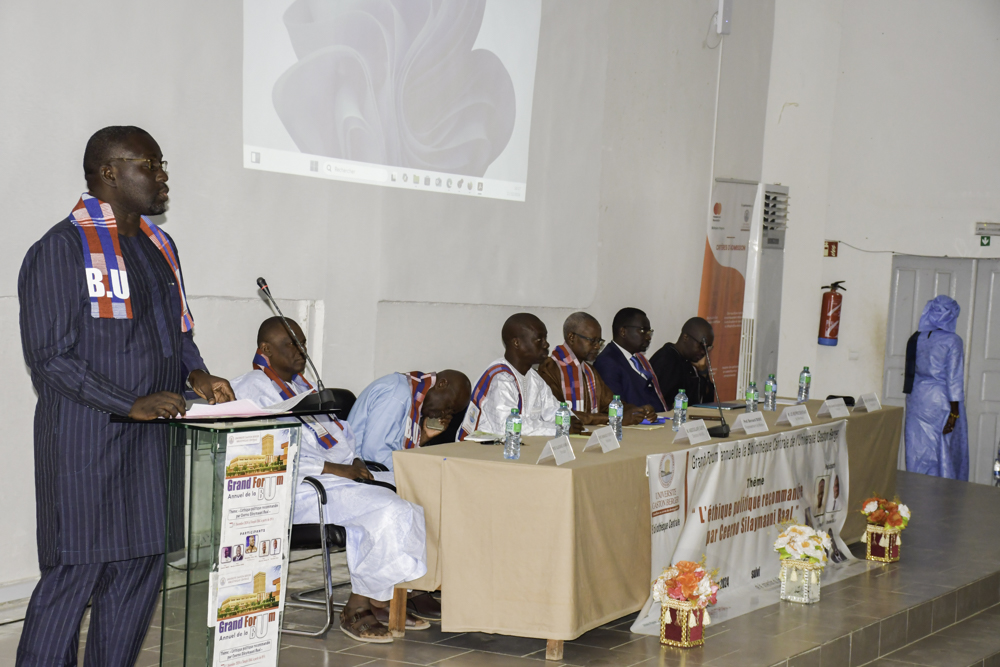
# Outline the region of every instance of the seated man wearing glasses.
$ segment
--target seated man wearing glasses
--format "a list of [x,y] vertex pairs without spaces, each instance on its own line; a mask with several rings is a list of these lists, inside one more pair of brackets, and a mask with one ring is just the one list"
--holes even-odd
[[689,405],[700,403],[709,403],[715,401],[715,389],[708,372],[705,342],[711,351],[714,341],[714,333],[712,325],[706,319],[695,317],[688,320],[683,326],[678,340],[674,343],[667,342],[650,358],[650,363],[658,379],[666,399],[672,401],[680,389],[684,389],[689,398]]
[[[538,372],[548,385],[558,401],[567,403],[584,425],[603,425],[608,423],[608,407],[613,398],[613,394],[597,371],[591,367],[605,341],[601,338],[602,330],[599,322],[592,316],[584,312],[578,312],[568,316],[563,325],[564,343],[556,347],[550,356],[539,364]],[[651,404],[637,407],[626,403],[623,425],[637,424],[646,418],[654,420],[656,416]]]
[[593,366],[601,375],[614,394],[618,394],[623,402],[635,405],[651,405],[654,411],[662,412],[672,408],[672,403],[668,405],[660,388],[656,374],[643,353],[649,346],[653,334],[648,317],[639,308],[622,308],[613,319],[613,342],[600,353]]
[[[400,498],[388,488],[365,483],[387,473],[371,473],[358,454],[352,430],[347,423],[328,416],[302,417],[301,440],[293,521],[296,525],[318,523],[320,507],[314,489],[302,481],[307,475],[317,479],[324,487],[327,501],[324,507],[324,521],[346,528],[346,554],[351,580],[351,594],[341,614],[341,630],[354,640],[371,643],[389,643],[393,641],[386,624],[389,616],[387,605],[397,584],[419,578],[426,573],[426,531],[423,509]],[[233,380],[231,384],[237,398],[250,400],[261,407],[268,407],[302,393],[313,392],[312,386],[303,375],[307,361],[291,337],[292,332],[304,347],[306,340],[300,326],[290,319],[287,327],[278,316],[262,322],[257,337],[257,349],[253,359],[254,370]],[[406,628],[410,630],[428,629],[430,624],[407,614]]]

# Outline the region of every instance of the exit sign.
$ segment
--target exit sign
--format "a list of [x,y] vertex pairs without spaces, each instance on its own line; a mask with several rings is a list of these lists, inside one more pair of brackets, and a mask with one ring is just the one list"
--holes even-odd
[[831,241],[827,240],[829,241],[824,241],[824,246],[823,257],[838,257],[839,243],[838,241]]

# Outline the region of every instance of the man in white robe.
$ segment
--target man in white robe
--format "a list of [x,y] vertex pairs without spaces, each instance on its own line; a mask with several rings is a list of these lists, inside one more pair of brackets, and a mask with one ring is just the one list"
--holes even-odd
[[[522,436],[554,436],[556,432],[555,415],[559,403],[546,383],[533,367],[548,357],[547,329],[540,319],[530,313],[517,313],[506,320],[501,332],[505,355],[491,363],[476,384],[459,435],[460,441],[473,432],[479,431],[500,435],[504,435],[506,420],[516,407],[522,416]],[[572,424],[574,432],[581,431],[581,425],[575,417]]]
[[[311,476],[321,481],[326,491],[325,522],[345,527],[347,538],[346,552],[351,577],[352,593],[341,615],[341,630],[358,641],[389,644],[392,640],[387,627],[376,616],[379,612],[387,621],[388,609],[376,603],[389,601],[397,584],[418,578],[426,574],[426,539],[423,509],[400,498],[389,489],[359,482],[392,473],[371,473],[356,453],[355,442],[348,423],[329,417],[306,418],[301,431],[294,523],[318,523],[318,502],[313,487],[302,483],[304,477]],[[306,362],[279,317],[263,322],[258,333],[258,349],[254,361],[255,370],[231,381],[237,398],[251,400],[265,408],[301,393],[314,391],[302,374]],[[406,629],[425,629],[429,624],[408,616]],[[288,321],[303,347],[306,339],[297,323]]]

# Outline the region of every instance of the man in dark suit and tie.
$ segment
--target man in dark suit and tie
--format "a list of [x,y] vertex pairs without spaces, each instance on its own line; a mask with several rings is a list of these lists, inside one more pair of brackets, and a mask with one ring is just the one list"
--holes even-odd
[[68,217],[51,228],[25,255],[18,281],[22,348],[38,396],[34,424],[34,440],[38,554],[41,576],[29,603],[17,653],[17,666],[76,664],[80,622],[88,602],[92,604],[85,659],[86,665],[125,666],[135,662],[152,615],[163,572],[168,442],[166,425],[110,423],[111,413],[143,421],[185,414],[184,383],[211,403],[234,399],[228,381],[209,375],[195,343],[176,248],[168,235],[144,217],[164,213],[168,198],[166,163],[154,138],[140,128],[116,126],[99,130],[87,143],[83,164],[88,188]]
[[659,381],[666,399],[671,401],[681,388],[686,392],[690,405],[715,402],[715,387],[709,375],[707,352],[711,350],[714,343],[714,331],[712,325],[706,320],[699,317],[690,318],[683,326],[681,334],[675,343],[668,342],[650,357],[650,364]]
[[612,326],[613,340],[599,355],[593,365],[610,389],[621,398],[623,402],[635,405],[652,405],[655,411],[662,412],[670,409],[661,392],[657,378],[643,352],[649,347],[653,334],[648,317],[640,309],[627,307],[622,309],[615,315]]

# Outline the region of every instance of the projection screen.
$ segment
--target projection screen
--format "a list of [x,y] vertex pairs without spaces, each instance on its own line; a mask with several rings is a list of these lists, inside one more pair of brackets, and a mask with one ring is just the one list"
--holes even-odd
[[244,0],[243,118],[244,164],[246,168],[417,190],[524,201],[533,92],[541,14],[541,0]]

